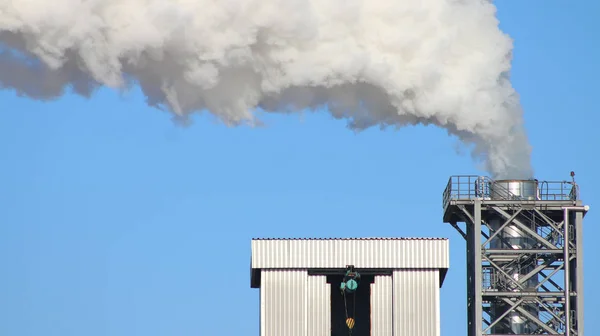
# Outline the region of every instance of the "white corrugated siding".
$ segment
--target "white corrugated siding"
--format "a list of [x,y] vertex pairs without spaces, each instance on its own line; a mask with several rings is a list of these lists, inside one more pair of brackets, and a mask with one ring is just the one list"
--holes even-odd
[[279,336],[283,335],[296,336],[305,336],[306,306],[306,286],[308,274],[307,271],[297,270],[282,270],[280,271],[263,271],[261,277],[261,336]]
[[374,282],[371,286],[371,336],[393,336],[393,285],[392,276],[375,276]]
[[307,284],[307,331],[305,336],[331,336],[331,288],[327,281],[325,276],[319,275],[321,276],[308,276]]
[[252,268],[257,269],[280,268],[343,268],[351,264],[358,268],[386,268],[390,269],[413,268],[449,268],[449,243],[447,239],[324,239],[315,240],[294,239],[254,239],[252,243]]
[[439,270],[399,270],[393,272],[393,294],[394,336],[440,336],[439,282]]
[[261,276],[261,285],[260,294],[261,306],[260,311],[261,321],[260,332],[261,336],[330,336],[330,286],[326,282],[326,276],[308,276],[307,270],[263,270]]

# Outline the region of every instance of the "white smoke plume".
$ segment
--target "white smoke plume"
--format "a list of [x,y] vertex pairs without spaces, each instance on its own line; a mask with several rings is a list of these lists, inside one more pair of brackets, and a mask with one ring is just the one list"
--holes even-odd
[[530,147],[526,136],[518,97],[508,78],[511,65],[512,40],[499,30],[495,6],[487,0],[116,0],[0,0],[0,86],[35,99],[51,99],[63,95],[67,89],[89,97],[97,87],[125,88],[138,84],[147,97],[149,105],[168,110],[184,120],[190,113],[208,111],[230,125],[257,123],[254,110],[287,113],[326,106],[334,117],[348,119],[350,127],[358,130],[373,126],[399,126],[434,123],[473,147],[474,156],[483,160],[488,171],[496,177],[531,178],[533,173],[530,164]]

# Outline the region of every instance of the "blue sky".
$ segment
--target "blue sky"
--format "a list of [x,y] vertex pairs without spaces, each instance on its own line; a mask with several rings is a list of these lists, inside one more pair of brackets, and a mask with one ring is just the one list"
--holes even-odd
[[[138,90],[123,96],[103,89],[90,100],[70,95],[51,102],[32,101],[0,90],[0,205],[0,303],[0,334],[8,336],[117,336],[258,335],[258,291],[249,287],[250,238],[255,237],[313,237],[368,236],[450,237],[451,241],[451,268],[441,292],[442,336],[466,335],[465,268],[464,241],[449,225],[442,223],[441,195],[450,174],[479,174],[468,156],[455,153],[456,141],[437,128],[412,127],[397,131],[369,130],[356,135],[324,113],[297,116],[270,116],[266,129],[228,128],[202,116],[188,129],[174,125],[167,114],[147,107]],[[598,199],[598,155],[600,143],[597,107],[600,49],[595,32],[600,31],[600,5],[591,1],[503,1],[497,1],[502,28],[515,39],[513,82],[520,93],[534,150],[533,160],[538,179],[563,180],[574,169],[585,202],[593,207],[585,223],[586,331],[600,330],[599,290],[592,280],[600,276],[597,260],[600,248],[593,238],[600,236]]]

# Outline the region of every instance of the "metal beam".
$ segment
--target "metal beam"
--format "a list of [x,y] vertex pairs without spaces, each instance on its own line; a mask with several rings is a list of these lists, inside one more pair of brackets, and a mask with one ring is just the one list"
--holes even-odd
[[469,212],[464,205],[459,205],[458,207],[466,217],[467,221],[467,222],[474,223],[475,221],[475,217],[474,219],[471,213],[469,213]]
[[483,290],[481,295],[488,297],[538,297],[542,298],[547,297],[564,297],[564,292],[522,292],[524,291],[516,292],[493,291],[487,290]]
[[492,261],[484,255],[483,258],[485,258],[490,264],[493,267],[497,270],[501,272],[504,276],[518,287],[522,289],[523,289],[522,284],[520,284],[517,280],[512,277],[501,267]]
[[467,234],[460,228],[456,222],[452,222],[451,224],[461,235],[466,241],[467,238]]
[[[537,239],[539,242],[547,246],[548,248],[553,249],[558,249],[558,247],[553,244],[549,242],[534,231],[529,228],[520,221],[515,219],[513,222],[515,224],[521,229]],[[500,214],[506,218],[511,217],[508,213],[496,206],[495,206],[491,208],[493,209]]]
[[558,271],[562,269],[564,265],[560,265],[560,266],[553,270],[550,274],[546,276],[546,274],[541,271],[539,272],[543,277],[542,281],[541,281],[536,285],[535,289],[537,289],[541,287],[544,283],[552,279],[550,278],[555,275]]
[[501,299],[506,303],[510,305],[515,309],[517,310],[523,315],[533,322],[537,324],[547,332],[550,334],[557,335],[558,333],[557,331],[552,328],[551,328],[538,318],[536,317],[520,306],[517,306],[512,303],[513,302],[506,298]]
[[562,320],[560,316],[556,315],[554,311],[548,308],[548,304],[538,299],[535,301],[537,301],[540,307],[541,307],[545,310],[551,315],[560,323],[562,323]]
[[571,313],[569,296],[570,292],[569,283],[570,285],[570,263],[569,248],[570,244],[569,225],[569,212],[570,208],[564,208],[564,218],[563,233],[564,240],[563,244],[564,250],[564,297],[565,295],[564,310],[565,336],[571,336],[571,328],[570,317]]
[[578,336],[584,336],[584,301],[583,256],[583,219],[584,213],[578,211],[575,215],[575,240],[576,246],[575,250],[576,256],[576,260],[574,264],[575,268],[575,278],[573,282],[575,285],[574,289],[577,294],[576,309],[576,323],[578,334]]
[[550,258],[547,260],[542,264],[533,269],[532,271],[523,277],[520,278],[518,282],[523,283],[528,280],[535,275],[539,274],[539,272],[546,268],[546,266],[553,263],[556,259],[554,258]]
[[[479,199],[475,201],[474,208],[474,220],[472,241],[474,249],[473,256],[482,256],[482,247],[480,242],[481,226],[482,221],[481,214],[481,200]],[[474,275],[474,283],[473,283],[475,291],[475,301],[474,303],[476,307],[482,307],[482,298],[479,291],[481,290],[483,279],[481,257],[475,258],[473,267]],[[482,329],[482,313],[481,309],[477,309],[475,315],[474,328],[479,335]]]
[[558,228],[559,223],[554,222],[554,221],[541,211],[539,209],[535,208],[532,210],[537,214],[550,226],[557,232],[563,234],[560,231],[559,226]]
[[[580,203],[579,201],[563,200],[554,201],[542,200],[488,200],[482,199],[482,206],[484,207],[489,205],[512,206],[532,206],[536,208],[541,208],[547,211],[562,211],[562,207],[567,206],[575,206]],[[470,199],[450,200],[448,205],[452,206],[463,205],[471,205],[475,198]]]
[[[484,329],[482,333],[484,334],[488,332],[492,327],[501,321],[505,317],[509,314],[510,314],[511,310],[506,310],[503,314],[499,315],[501,316],[497,318],[491,323],[487,325],[489,326],[485,329]],[[523,302],[523,298],[515,303],[515,305],[519,305]]]
[[562,249],[484,249],[484,253],[489,254],[562,254],[564,250]]
[[[482,245],[485,246],[489,243],[490,243],[493,238],[497,235],[507,226],[521,213],[521,209],[519,209],[511,216],[496,230],[495,231]],[[492,230],[491,227],[490,230]]]

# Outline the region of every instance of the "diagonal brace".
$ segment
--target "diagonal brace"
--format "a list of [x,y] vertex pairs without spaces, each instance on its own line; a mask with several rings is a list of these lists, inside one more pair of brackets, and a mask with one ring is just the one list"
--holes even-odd
[[467,234],[460,228],[456,222],[451,222],[453,223],[450,223],[452,227],[454,227],[465,240],[467,239]]
[[491,266],[495,268],[496,270],[500,272],[509,280],[515,285],[521,289],[524,289],[521,283],[520,283],[516,280],[510,275],[503,270],[500,266],[495,263],[490,259],[487,256],[483,255],[482,258],[489,262]]
[[540,307],[541,307],[547,312],[551,315],[552,315],[554,319],[560,323],[563,323],[562,318],[556,314],[553,310],[548,307],[548,304],[545,303],[538,299],[534,300],[537,302]]
[[[488,326],[482,333],[484,334],[497,324],[513,310],[511,309],[507,309],[507,310],[490,324]],[[524,300],[525,299],[521,299],[514,304],[516,306],[517,306],[521,304]]]
[[511,217],[506,220],[504,224],[493,233],[482,245],[483,246],[485,246],[497,235],[507,226],[520,214],[521,210],[522,209],[518,209]]
[[557,223],[541,211],[539,209],[535,208],[534,211],[550,226],[556,231],[560,233],[562,236],[562,233],[560,229],[560,225],[562,222],[561,223]]
[[520,306],[516,306],[511,300],[506,298],[502,298],[502,300],[506,303],[510,305],[515,309],[519,311],[522,315],[526,317],[533,322],[537,324],[547,332],[550,334],[557,335],[558,333],[557,331],[550,327],[538,318],[530,313],[522,307]]
[[[558,249],[558,247],[553,244],[549,242],[534,231],[525,225],[520,221],[515,219],[513,223],[519,226],[519,228],[523,230],[529,234],[537,239],[537,240],[551,249]],[[494,210],[506,218],[509,218],[510,216],[508,213],[498,207],[492,207]]]
[[556,261],[556,257],[553,257],[549,258],[543,263],[538,266],[526,275],[519,279],[519,283],[523,283],[546,268],[549,265]]
[[473,217],[469,212],[464,205],[458,205],[458,207],[465,215],[470,222],[470,223],[474,223],[475,221]]
[[[543,284],[549,280],[551,280],[551,277],[555,275],[557,273],[562,269],[564,265],[561,265],[556,268],[548,275],[541,271],[539,272],[541,276],[542,274],[543,280],[538,283],[535,288],[536,290],[542,286],[543,286]],[[556,288],[560,291],[564,290],[560,287]]]

